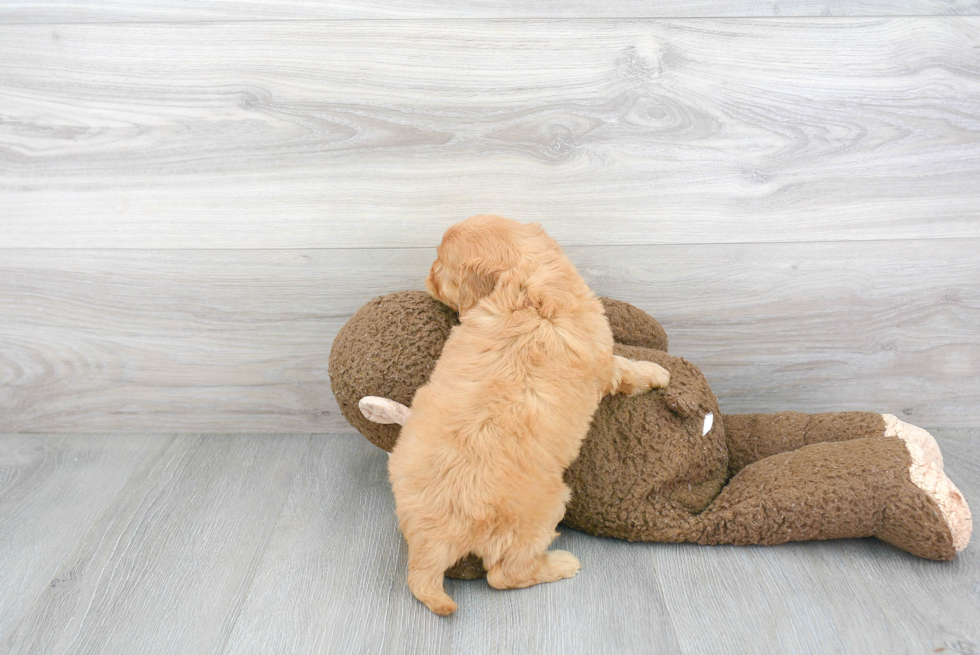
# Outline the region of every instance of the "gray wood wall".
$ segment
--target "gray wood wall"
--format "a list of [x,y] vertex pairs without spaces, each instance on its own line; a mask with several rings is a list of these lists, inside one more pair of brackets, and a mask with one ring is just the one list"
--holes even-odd
[[0,432],[157,431],[337,432],[350,430],[330,395],[326,364],[332,337],[355,309],[376,295],[421,285],[444,227],[473,213],[494,212],[542,224],[561,242],[597,292],[634,303],[662,320],[673,351],[701,365],[726,411],[866,409],[894,413],[926,427],[980,426],[980,1],[585,2],[506,1],[416,2],[38,1],[0,4]]

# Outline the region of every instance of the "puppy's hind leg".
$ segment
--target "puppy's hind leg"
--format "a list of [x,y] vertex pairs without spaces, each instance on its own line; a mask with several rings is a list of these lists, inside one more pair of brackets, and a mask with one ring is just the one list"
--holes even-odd
[[432,612],[444,616],[452,614],[459,607],[444,590],[444,572],[460,558],[449,545],[416,538],[409,542],[409,558],[407,583],[414,596],[428,607]]
[[496,541],[486,544],[483,559],[488,572],[487,579],[491,586],[498,589],[521,588],[575,576],[581,568],[581,563],[572,553],[559,550],[546,550],[557,534],[554,528],[563,516],[570,492],[564,484],[559,484],[551,503],[544,497],[538,497],[536,509],[545,511],[524,517],[522,523],[510,534],[497,536]]
[[656,363],[645,361],[635,361],[619,356],[614,356],[612,377],[608,383],[605,394],[623,393],[629,395],[636,395],[654,388],[662,388],[668,386],[671,373]]
[[523,588],[542,583],[554,582],[561,579],[574,577],[581,568],[581,562],[570,552],[560,550],[553,550],[540,553],[509,553],[499,561],[489,567],[487,577],[489,585],[498,589]]

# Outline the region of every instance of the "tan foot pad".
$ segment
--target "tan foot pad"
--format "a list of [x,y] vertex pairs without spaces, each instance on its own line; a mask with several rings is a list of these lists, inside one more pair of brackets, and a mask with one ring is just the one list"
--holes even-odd
[[964,497],[943,471],[943,459],[938,445],[932,435],[921,428],[903,422],[893,415],[882,415],[886,426],[884,436],[902,438],[912,459],[909,474],[912,482],[936,502],[950,530],[954,548],[958,553],[968,545],[972,531],[972,515]]

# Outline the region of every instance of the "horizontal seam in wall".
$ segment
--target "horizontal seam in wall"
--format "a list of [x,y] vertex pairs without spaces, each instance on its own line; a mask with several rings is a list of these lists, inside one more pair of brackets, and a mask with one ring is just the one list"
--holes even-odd
[[[980,236],[975,237],[919,237],[904,239],[892,238],[840,240],[776,241],[741,241],[666,243],[604,243],[600,244],[580,243],[561,243],[562,248],[613,248],[724,246],[761,246],[770,245],[847,244],[938,242],[980,241]],[[438,244],[434,243],[430,246],[360,246],[338,247],[242,247],[226,248],[204,247],[82,247],[0,247],[0,252],[29,251],[131,251],[165,252],[169,251],[188,252],[281,251],[349,251],[353,250],[394,251],[433,250]]]
[[272,23],[394,22],[521,22],[606,21],[626,22],[631,21],[684,21],[703,20],[799,21],[803,20],[822,21],[842,21],[864,19],[882,20],[901,19],[980,19],[979,14],[922,14],[820,16],[809,15],[765,16],[761,15],[729,16],[661,16],[557,17],[551,16],[529,17],[435,17],[335,18],[316,18],[226,19],[174,20],[136,20],[90,21],[60,21],[0,22],[0,27],[42,26],[47,27],[100,25],[202,25]]

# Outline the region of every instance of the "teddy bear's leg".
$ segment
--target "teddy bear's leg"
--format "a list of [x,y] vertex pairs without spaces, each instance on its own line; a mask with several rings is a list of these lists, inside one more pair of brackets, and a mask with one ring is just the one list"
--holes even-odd
[[[876,536],[917,556],[939,560],[952,559],[969,539],[968,509],[962,504],[967,516],[951,522],[944,514],[934,491],[920,488],[910,472],[929,463],[925,450],[910,447],[904,439],[873,437],[846,441],[817,443],[762,459],[745,467],[729,483],[710,506],[697,517],[699,537],[694,540],[704,544],[776,544],[793,541]],[[955,493],[961,502],[962,498],[950,483],[941,493]]]
[[729,475],[733,475],[749,464],[776,454],[791,451],[815,443],[884,437],[886,428],[883,415],[870,412],[852,412],[811,413],[785,412],[773,414],[726,414],[722,417],[729,456]]
[[897,438],[903,440],[913,460],[910,475],[915,485],[931,496],[938,505],[951,532],[957,540],[956,550],[961,550],[969,540],[972,524],[969,508],[960,492],[944,473],[942,455],[935,440],[927,431],[903,422],[893,416],[866,412],[844,412],[809,414],[794,412],[775,414],[725,415],[724,421],[729,452],[729,473],[734,474],[749,464],[774,454],[785,452],[816,443],[838,442],[869,438]]

